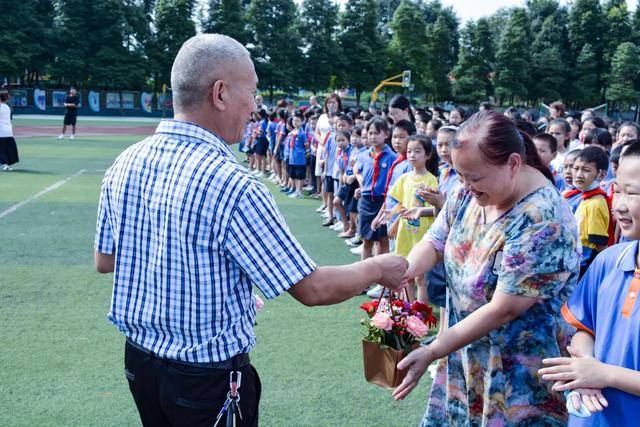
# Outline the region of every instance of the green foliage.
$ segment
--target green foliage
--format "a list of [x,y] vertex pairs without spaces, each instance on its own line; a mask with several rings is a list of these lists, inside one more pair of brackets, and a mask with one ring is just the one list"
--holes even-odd
[[489,21],[483,17],[476,22],[468,22],[461,34],[461,41],[458,62],[452,71],[453,83],[453,93],[456,99],[468,103],[475,103],[484,100],[493,95],[493,87],[491,79],[492,63],[495,58],[494,46]]
[[292,89],[300,83],[299,76],[301,38],[298,29],[296,4],[292,0],[252,0],[248,12],[249,23],[253,38],[252,55],[260,82],[260,87],[269,89],[271,94],[275,88]]
[[245,12],[241,0],[211,0],[209,3],[209,12],[208,19],[202,23],[204,32],[209,33],[218,33],[227,35],[237,40],[244,45],[250,41],[250,34],[247,28]]
[[305,0],[302,4],[300,20],[300,29],[305,50],[304,59],[302,66],[302,74],[304,78],[304,86],[315,93],[330,87],[331,79],[338,71],[343,60],[336,35],[338,24],[338,7],[329,0]]
[[426,28],[426,24],[420,10],[415,2],[411,0],[402,0],[396,10],[390,25],[393,35],[387,48],[389,61],[387,74],[391,76],[407,69],[412,70],[412,83],[420,93],[424,91],[428,80],[428,50]]
[[496,55],[495,81],[496,89],[496,95],[501,99],[516,100],[526,100],[529,94],[530,74],[530,53],[531,37],[529,32],[528,19],[526,11],[518,8],[513,10],[510,18],[507,22],[505,30],[501,36],[500,45]]
[[625,0],[610,0],[605,3],[604,9],[604,13],[606,21],[606,31],[604,35],[604,50],[603,55],[605,69],[609,69],[613,55],[621,44],[633,40],[633,35],[631,27],[631,17],[628,11]]
[[575,92],[574,96],[577,102],[583,105],[591,105],[595,104],[599,101],[598,78],[599,80],[598,70],[599,62],[597,59],[596,54],[593,48],[590,44],[585,44],[580,52],[576,61],[575,74]]
[[380,35],[377,30],[378,20],[378,6],[376,0],[347,0],[344,12],[341,16],[340,24],[341,30],[339,38],[340,45],[345,53],[345,62],[343,68],[343,83],[355,89],[357,102],[359,105],[361,91],[374,87],[383,77],[382,73],[384,69],[383,44]]
[[611,70],[609,78],[609,86],[607,92],[607,99],[616,102],[621,103],[634,104],[638,102],[640,96],[638,90],[639,86],[640,68],[638,49],[636,45],[630,42],[624,42],[617,47],[611,61]]
[[[599,0],[576,0],[571,7],[569,15],[569,40],[573,49],[574,55],[577,61],[588,43],[594,55],[593,62],[595,66],[596,80],[595,82],[596,86],[600,86],[602,75],[605,70],[605,63],[603,57],[605,43],[606,21]],[[576,88],[576,91],[591,90],[583,88]],[[576,73],[578,73],[577,62],[576,63]],[[591,80],[591,75],[585,79]],[[577,78],[582,78],[578,74]]]

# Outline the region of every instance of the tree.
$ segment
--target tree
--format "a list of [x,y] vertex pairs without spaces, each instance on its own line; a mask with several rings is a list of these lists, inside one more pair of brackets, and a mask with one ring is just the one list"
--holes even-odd
[[379,0],[378,3],[379,6],[378,9],[379,22],[378,29],[383,39],[388,40],[392,37],[393,34],[391,26],[391,23],[393,20],[395,12],[400,4],[402,0]]
[[249,25],[253,38],[251,49],[261,87],[268,88],[271,102],[273,101],[273,93],[276,88],[291,89],[295,87],[299,77],[300,52],[301,40],[297,25],[296,6],[293,0],[252,0],[248,12]]
[[434,102],[443,101],[447,99],[451,96],[451,88],[449,78],[449,74],[455,63],[455,58],[452,45],[452,34],[445,17],[441,14],[436,21],[436,22],[427,28],[427,34],[428,40],[427,45],[428,67],[428,84]]
[[560,7],[556,0],[526,0],[526,7],[531,23],[531,33],[535,35],[539,34],[542,30],[543,22],[550,16],[554,15]]
[[338,23],[338,7],[329,0],[303,0],[300,21],[300,26],[305,54],[302,66],[302,74],[304,78],[303,86],[315,93],[330,86],[331,79],[338,69],[343,59],[340,53],[336,35]]
[[545,100],[566,98],[571,95],[572,91],[568,90],[568,82],[570,75],[571,65],[570,60],[571,52],[567,35],[567,11],[563,8],[557,8],[554,12],[546,17],[537,31],[532,46],[532,84],[530,88],[530,98],[538,100]]
[[485,18],[481,18],[477,22],[469,21],[461,33],[461,41],[458,62],[452,71],[453,83],[452,87],[455,98],[460,102],[473,103],[488,99],[493,93],[493,88],[491,80],[492,64],[495,56],[489,21]]
[[412,72],[412,82],[420,92],[425,89],[425,83],[428,79],[428,57],[426,27],[423,17],[419,8],[412,0],[402,0],[396,10],[390,25],[393,35],[387,48],[388,52],[389,64],[387,74],[392,75],[409,68]]
[[150,44],[149,55],[153,62],[155,86],[155,90],[159,91],[162,84],[166,84],[170,83],[170,72],[174,59],[183,43],[195,34],[195,23],[192,19],[194,8],[194,0],[158,0],[155,6],[155,23],[156,30],[153,36],[153,40]]
[[640,98],[640,94],[638,90],[638,85],[640,73],[640,68],[638,50],[637,46],[630,42],[626,42],[619,45],[612,58],[611,71],[609,77],[609,83],[607,93],[607,99],[619,103],[636,104]]
[[244,45],[248,43],[250,39],[249,33],[246,27],[246,18],[241,0],[211,0],[209,3],[209,12],[207,21],[202,24],[205,33],[218,33],[227,35],[235,39]]
[[592,105],[598,102],[599,98],[598,73],[598,61],[593,47],[587,43],[580,52],[576,61],[575,74],[575,99],[582,105]]
[[0,31],[0,74],[14,79],[20,78],[28,83],[37,82],[38,76],[44,72],[47,66],[53,60],[52,49],[52,31],[54,12],[53,3],[49,0],[4,0],[3,5],[3,13],[4,19],[2,31]]
[[[602,76],[605,70],[603,54],[605,39],[605,28],[606,22],[599,0],[575,0],[570,10],[568,28],[569,26],[569,39],[576,59],[582,52],[588,43],[594,55],[593,60],[595,64],[596,78],[595,86],[600,87]],[[580,75],[576,75],[573,80],[580,79]],[[585,88],[576,88],[577,92]]]
[[342,80],[355,90],[357,103],[359,104],[362,91],[366,89],[372,89],[381,80],[384,69],[384,45],[377,30],[378,20],[378,8],[376,0],[348,0],[340,21],[341,32],[339,38],[340,45],[345,53],[345,61]]
[[526,100],[529,94],[530,76],[530,50],[531,38],[529,32],[528,18],[525,10],[518,8],[513,10],[510,18],[501,37],[500,46],[496,55],[495,83],[497,96],[502,100],[508,98],[512,104],[515,99]]
[[618,47],[623,43],[633,40],[633,35],[631,27],[631,17],[629,14],[625,0],[608,0],[604,6],[604,14],[606,21],[606,30],[604,36],[604,46],[603,57],[605,70],[609,70],[610,66],[611,60]]

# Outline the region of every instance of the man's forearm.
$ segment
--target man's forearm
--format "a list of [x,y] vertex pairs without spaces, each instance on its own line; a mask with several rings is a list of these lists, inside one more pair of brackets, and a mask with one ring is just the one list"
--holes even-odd
[[314,272],[292,287],[290,293],[303,304],[312,306],[319,305],[328,305],[345,301],[362,292],[367,286],[380,280],[381,274],[379,266],[371,260],[366,260],[348,265],[319,267]]

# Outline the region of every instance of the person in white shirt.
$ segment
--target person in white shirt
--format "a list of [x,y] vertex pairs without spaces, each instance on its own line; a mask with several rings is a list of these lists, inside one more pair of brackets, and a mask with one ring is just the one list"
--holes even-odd
[[10,96],[8,91],[0,91],[0,170],[7,171],[11,170],[11,166],[19,161],[17,146],[13,134],[13,130],[11,120],[11,109],[8,104]]

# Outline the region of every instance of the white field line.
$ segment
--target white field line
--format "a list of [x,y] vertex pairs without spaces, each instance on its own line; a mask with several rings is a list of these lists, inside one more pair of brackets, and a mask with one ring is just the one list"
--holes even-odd
[[41,191],[34,195],[16,204],[11,206],[5,210],[0,213],[0,219],[8,215],[27,204],[33,201],[50,192],[59,188],[65,184],[69,181],[82,174],[87,170],[83,169],[47,187]]

